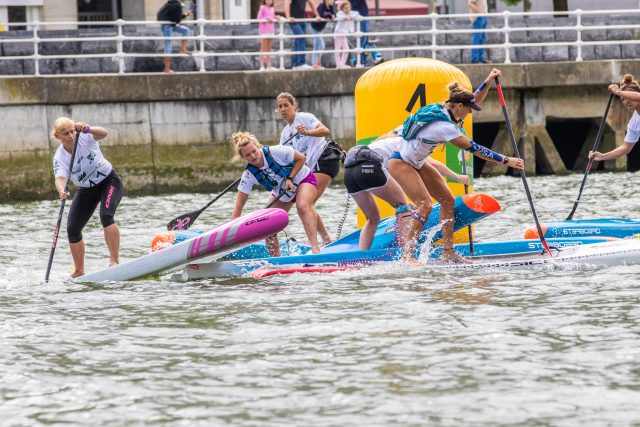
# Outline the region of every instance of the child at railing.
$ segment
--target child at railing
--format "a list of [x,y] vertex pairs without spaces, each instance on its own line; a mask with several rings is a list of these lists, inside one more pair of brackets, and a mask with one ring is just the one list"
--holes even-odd
[[263,0],[256,18],[263,21],[259,23],[258,32],[261,38],[260,55],[259,59],[260,65],[260,71],[273,70],[271,58],[271,53],[272,45],[275,34],[275,22],[279,21],[273,5],[275,0]]
[[359,16],[359,13],[351,10],[351,4],[345,0],[340,4],[336,19],[336,23],[334,33],[334,43],[336,68],[350,68],[346,64],[349,54],[349,47],[347,35],[355,32],[355,22]]

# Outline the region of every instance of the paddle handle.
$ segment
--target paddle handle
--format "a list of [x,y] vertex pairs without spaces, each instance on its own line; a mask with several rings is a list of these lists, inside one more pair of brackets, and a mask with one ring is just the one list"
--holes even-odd
[[[66,199],[63,199],[60,206],[52,243],[47,265],[45,276],[45,283],[48,283],[53,260],[58,238],[64,210]],[[77,130],[73,149],[72,150],[71,158],[64,188],[63,192],[68,192],[69,188],[69,183],[72,171],[76,153],[80,134]]]
[[[588,161],[578,194],[575,201],[572,209],[569,215],[565,220],[572,220],[574,214],[577,208],[581,198],[581,196],[594,160],[592,156]],[[602,139],[603,132],[606,121],[611,104],[615,95],[611,93],[602,119],[598,131],[593,147],[591,151],[597,151],[598,148]]]
[[213,199],[209,202],[200,210],[201,212],[208,208],[209,207],[223,195],[227,192],[232,188],[240,183],[241,179],[241,177],[240,177],[226,187]]
[[[540,239],[543,246],[549,255],[552,256],[544,236],[535,208],[524,170],[518,170],[520,174],[526,194]],[[496,87],[501,106],[514,152],[517,158],[521,158],[506,106],[506,104],[500,82],[498,77],[495,78]]]

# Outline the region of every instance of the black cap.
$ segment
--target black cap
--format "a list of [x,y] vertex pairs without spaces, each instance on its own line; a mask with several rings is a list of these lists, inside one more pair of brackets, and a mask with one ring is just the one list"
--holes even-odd
[[474,95],[470,93],[466,92],[458,93],[451,96],[448,102],[451,103],[461,103],[466,106],[470,107],[475,110],[478,111],[482,110],[479,104],[476,103]]

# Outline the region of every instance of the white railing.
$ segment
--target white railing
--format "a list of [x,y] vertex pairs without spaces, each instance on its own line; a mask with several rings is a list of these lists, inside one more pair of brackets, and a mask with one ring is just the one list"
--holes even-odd
[[[640,17],[640,10],[629,10],[548,12],[513,13],[507,12],[488,14],[491,27],[484,30],[472,30],[469,20],[472,14],[441,15],[437,14],[401,16],[367,17],[373,26],[378,21],[396,21],[417,23],[426,29],[399,31],[371,31],[366,34],[370,39],[387,39],[391,41],[386,47],[361,46],[360,26],[356,24],[356,32],[349,35],[351,45],[349,52],[355,54],[356,66],[362,66],[360,54],[375,52],[425,52],[436,60],[439,52],[480,48],[471,44],[438,44],[438,36],[457,35],[467,35],[470,42],[472,32],[483,32],[488,35],[499,34],[503,41],[499,43],[485,43],[481,48],[494,49],[504,52],[504,63],[512,62],[511,50],[515,48],[562,46],[575,46],[575,61],[583,61],[583,48],[587,46],[630,45],[640,44],[634,33],[628,40],[600,40],[584,41],[584,32],[607,30],[640,30],[640,24],[585,25],[583,18],[593,16],[610,18],[617,15]],[[253,26],[257,32],[258,20],[240,20],[230,21],[201,19],[182,23],[197,29],[188,37],[177,36],[166,38],[159,34],[158,21],[65,22],[33,22],[9,24],[9,26],[26,26],[32,31],[26,38],[18,33],[0,34],[0,44],[30,43],[34,49],[31,54],[0,57],[0,62],[20,60],[34,60],[33,75],[40,75],[40,61],[47,59],[61,59],[110,58],[118,64],[117,73],[126,74],[126,59],[140,57],[184,57],[184,54],[165,54],[161,52],[126,52],[124,46],[126,42],[145,41],[181,40],[185,38],[195,43],[196,49],[192,52],[200,72],[215,71],[211,66],[208,70],[205,59],[219,57],[256,57],[262,53],[257,50],[247,51],[217,52],[207,46],[207,42],[222,40],[252,40],[259,46],[260,35],[206,35],[206,29],[240,24]],[[48,55],[40,53],[42,43],[91,42],[115,42],[115,47],[111,53],[91,53]],[[285,41],[300,38],[310,39],[317,35],[309,34],[297,36],[287,33],[288,21],[280,20],[277,24],[273,54],[278,59],[279,69],[285,69],[285,57],[300,54],[285,46]],[[79,27],[113,27],[115,34],[80,37],[41,37],[41,32],[59,27]],[[567,31],[575,34],[575,40],[540,42],[512,42],[513,34],[521,32],[542,33],[551,31]],[[555,26],[551,25],[533,26],[523,26],[524,20],[517,21],[513,18],[544,18],[552,22],[552,17],[560,14],[576,19],[572,25]],[[425,36],[430,40],[429,44],[398,45],[393,39],[401,36]],[[140,28],[155,28],[159,35],[128,35],[127,27]],[[442,28],[442,26],[462,22],[467,24],[465,28]],[[321,36],[326,39],[334,36],[326,28]],[[322,53],[333,53],[337,50],[325,49]],[[314,19],[295,21],[311,23]],[[312,54],[314,50],[306,50],[304,54]]]

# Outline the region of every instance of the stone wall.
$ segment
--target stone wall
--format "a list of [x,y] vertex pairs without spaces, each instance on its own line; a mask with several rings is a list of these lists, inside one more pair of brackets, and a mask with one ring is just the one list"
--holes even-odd
[[[285,90],[296,95],[303,111],[314,112],[332,131],[333,137],[348,146],[355,141],[354,88],[364,69],[347,70],[289,71],[278,73],[239,72],[215,73],[143,74],[99,76],[0,77],[0,117],[4,118],[0,133],[0,165],[5,179],[0,184],[0,202],[28,199],[53,197],[52,154],[58,143],[49,136],[50,124],[61,115],[108,128],[110,134],[103,142],[104,152],[124,177],[129,194],[152,193],[174,191],[212,191],[232,181],[239,173],[241,167],[228,162],[232,155],[228,139],[236,130],[248,130],[267,143],[277,141],[284,124],[275,112],[275,96]],[[546,168],[553,157],[540,157],[535,148],[541,141],[527,140],[527,133],[538,135],[547,118],[601,118],[607,98],[607,84],[627,72],[640,76],[640,60],[612,61],[537,63],[504,65],[502,81],[514,130],[525,143],[523,150],[534,173],[537,160]],[[610,145],[621,145],[629,114],[616,102],[608,117]],[[474,123],[503,123],[504,119],[495,92],[491,91],[482,111],[473,114]],[[460,67],[477,86],[492,68],[488,65],[466,65]],[[625,158],[606,164],[610,170],[625,170]],[[498,168],[485,173],[505,173]],[[563,141],[554,141],[556,147],[562,147]],[[542,170],[560,171],[563,167]]]

